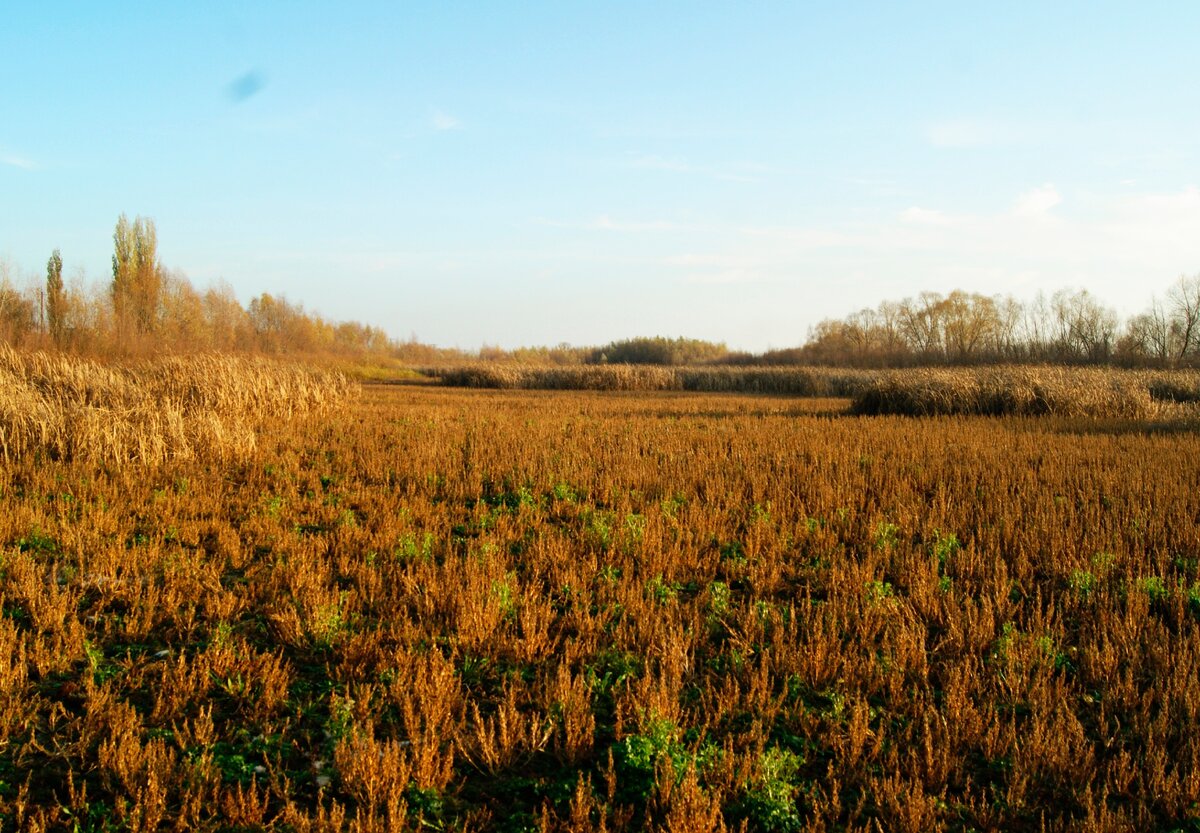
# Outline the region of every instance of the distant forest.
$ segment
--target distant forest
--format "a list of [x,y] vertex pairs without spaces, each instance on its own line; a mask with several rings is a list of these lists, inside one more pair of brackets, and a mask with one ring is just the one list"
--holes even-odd
[[599,347],[556,346],[506,349],[484,346],[478,351],[448,349],[390,338],[382,329],[354,322],[332,322],[288,299],[263,293],[243,307],[228,284],[197,290],[183,274],[164,268],[157,254],[157,233],[153,220],[120,216],[113,233],[112,280],[91,287],[81,280],[64,281],[62,254],[56,249],[47,260],[45,280],[31,279],[23,289],[14,283],[11,268],[0,260],[0,342],[29,349],[58,349],[94,356],[209,351],[285,354],[362,360],[381,359],[416,365],[488,361],[531,364],[774,365],[889,367],[1027,362],[1145,366],[1200,366],[1200,275],[1179,277],[1146,310],[1122,322],[1116,311],[1086,290],[1066,290],[1028,300],[955,291],[948,294],[929,292],[816,324],[800,346],[758,354],[732,351],[725,344],[687,338],[644,337],[618,341]]

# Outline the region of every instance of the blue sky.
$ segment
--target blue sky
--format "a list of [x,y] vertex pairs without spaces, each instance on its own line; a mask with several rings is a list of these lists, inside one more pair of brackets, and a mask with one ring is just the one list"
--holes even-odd
[[113,225],[121,212],[155,219],[162,260],[200,286],[225,279],[244,302],[262,292],[281,294],[333,319],[356,319],[442,345],[596,343],[637,335],[688,335],[754,350],[798,344],[816,321],[932,289],[1030,295],[1067,286],[1088,288],[1126,314],[1139,311],[1181,274],[1200,273],[1200,4],[1190,3],[404,3],[134,3],[8,4],[0,32],[0,254],[16,282],[40,279],[51,249],[61,248],[68,276],[107,281]]

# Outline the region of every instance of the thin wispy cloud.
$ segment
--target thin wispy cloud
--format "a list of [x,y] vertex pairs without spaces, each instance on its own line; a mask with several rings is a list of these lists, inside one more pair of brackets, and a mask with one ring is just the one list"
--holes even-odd
[[862,190],[874,197],[881,198],[898,197],[908,192],[893,178],[889,177],[866,175],[844,177],[845,182]]
[[684,280],[689,283],[707,285],[745,284],[760,280],[761,276],[754,270],[735,267],[729,269],[707,272],[698,272],[685,275]]
[[695,172],[696,168],[683,160],[675,158],[670,158],[654,155],[634,156],[629,162],[630,167],[639,169],[665,171],[669,172],[682,173]]
[[924,130],[925,139],[936,148],[947,149],[969,149],[1011,144],[1023,141],[1030,135],[1030,131],[1026,128],[984,119],[972,119],[967,118],[939,121],[927,125]]
[[439,131],[448,131],[458,129],[462,127],[462,123],[460,119],[449,113],[439,109],[434,111],[430,118],[430,123],[434,130]]
[[1200,216],[1200,187],[1192,185],[1177,192],[1167,193],[1152,193],[1137,195],[1120,201],[1123,213],[1161,219],[1167,216],[1178,217],[1193,220]]
[[33,171],[39,168],[37,163],[30,159],[21,155],[0,151],[0,164],[28,171]]
[[722,255],[704,253],[688,253],[679,255],[674,255],[663,258],[662,262],[667,265],[672,266],[695,267],[728,266],[728,258]]
[[713,166],[697,165],[681,158],[656,155],[637,155],[630,158],[627,162],[628,167],[643,170],[660,171],[670,173],[696,175],[724,181],[745,182],[757,182],[772,171],[768,166],[752,162],[740,162],[724,166]]
[[899,216],[901,221],[908,224],[940,226],[946,226],[955,224],[956,218],[950,216],[939,210],[927,209],[917,206],[912,206],[901,212]]
[[1105,202],[1102,235],[1106,244],[1127,254],[1132,262],[1140,256],[1148,260],[1154,258],[1170,259],[1176,263],[1175,272],[1194,272],[1200,260],[1200,237],[1195,232],[1200,226],[1200,187],[1193,185],[1176,192],[1134,194]]
[[[988,294],[1012,292],[1021,296],[1084,284],[1124,311],[1136,311],[1145,301],[1145,285],[1129,276],[1158,277],[1163,285],[1182,272],[1192,273],[1200,259],[1200,240],[1193,231],[1200,226],[1200,186],[1159,193],[1130,194],[1122,190],[1103,194],[1046,183],[1012,191],[1010,198],[995,201],[990,211],[957,210],[913,205],[881,220],[792,226],[708,226],[702,239],[663,237],[663,244],[690,247],[661,253],[658,274],[698,289],[733,285],[751,291],[785,292],[827,281],[830,293],[848,281],[870,287],[873,301],[902,297],[926,289],[945,292],[956,288]],[[813,303],[825,314],[843,315],[854,303],[821,300]]]
[[632,222],[615,220],[610,215],[601,215],[586,226],[594,230],[639,232],[648,231],[665,231],[678,230],[682,228],[680,224],[669,221],[658,220],[654,221]]
[[616,219],[607,214],[601,214],[590,220],[582,221],[570,221],[539,218],[534,220],[534,224],[558,228],[594,231],[627,232],[644,232],[693,230],[695,226],[665,220],[631,221]]
[[1012,213],[1017,216],[1030,217],[1043,216],[1063,201],[1057,189],[1053,184],[1048,183],[1023,194],[1014,203]]
[[803,227],[799,228],[779,227],[748,227],[740,229],[740,234],[749,237],[779,241],[795,249],[820,249],[847,246],[856,244],[857,240],[854,235],[832,229]]
[[681,280],[687,283],[706,285],[721,285],[753,282],[761,278],[759,265],[753,257],[737,255],[705,254],[694,253],[667,257],[662,260],[665,265],[682,270]]
[[780,281],[787,266],[779,259],[775,251],[765,251],[759,248],[748,249],[732,248],[724,251],[704,252],[692,252],[667,256],[658,261],[667,269],[673,271],[676,279],[685,283],[698,285],[761,284]]

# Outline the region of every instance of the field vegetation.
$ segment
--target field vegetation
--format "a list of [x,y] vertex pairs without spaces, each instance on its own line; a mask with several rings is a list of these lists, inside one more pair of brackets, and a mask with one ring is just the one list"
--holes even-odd
[[[65,446],[17,421],[25,409],[4,406],[6,437],[20,437],[0,468],[0,807],[5,829],[534,830],[1197,830],[1200,825],[1200,439],[1191,423],[1145,421],[1140,410],[1000,408],[1011,416],[852,416],[849,400],[667,391],[615,393],[373,386],[356,395],[337,378],[265,363],[212,359],[114,367],[5,353],[5,395],[68,413],[104,408],[115,417],[166,402],[186,425],[207,415],[243,414],[256,440],[202,453],[211,436],[186,431],[155,454]],[[1194,381],[1163,386],[1184,401]]]

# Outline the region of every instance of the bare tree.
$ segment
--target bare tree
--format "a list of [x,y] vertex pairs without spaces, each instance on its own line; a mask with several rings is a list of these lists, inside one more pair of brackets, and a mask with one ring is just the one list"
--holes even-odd
[[944,299],[938,292],[923,292],[915,299],[906,299],[898,305],[898,321],[901,333],[911,350],[921,358],[940,358],[944,353],[942,315]]
[[996,328],[994,347],[996,357],[1005,360],[1011,360],[1019,357],[1020,351],[1020,327],[1022,317],[1025,313],[1024,305],[1019,301],[1011,296],[995,298]]
[[1167,301],[1171,320],[1172,350],[1175,360],[1181,360],[1194,352],[1200,352],[1200,274],[1191,277],[1181,276],[1178,281],[1168,292]]
[[1056,327],[1056,342],[1064,358],[1095,362],[1105,361],[1110,357],[1118,323],[1116,313],[1096,300],[1087,290],[1070,291],[1061,290],[1053,296],[1051,303]]
[[1166,309],[1157,299],[1153,298],[1149,309],[1131,319],[1128,324],[1126,338],[1133,352],[1160,362],[1168,362],[1173,358],[1174,349],[1171,319]]
[[940,306],[943,335],[947,359],[958,362],[977,361],[995,343],[999,329],[999,320],[995,301],[989,297],[956,290],[949,295]]

